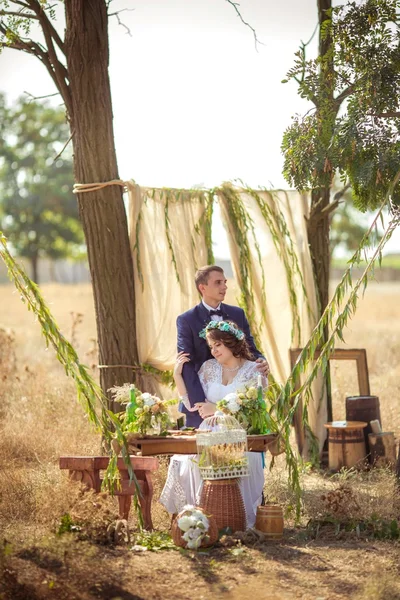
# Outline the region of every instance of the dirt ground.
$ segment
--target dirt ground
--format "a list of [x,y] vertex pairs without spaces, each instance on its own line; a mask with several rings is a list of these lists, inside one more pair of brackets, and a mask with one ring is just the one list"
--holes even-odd
[[286,531],[283,542],[271,542],[258,549],[244,547],[216,548],[201,553],[173,550],[135,553],[125,548],[112,549],[67,539],[57,540],[49,538],[42,546],[28,546],[15,553],[4,568],[2,600],[31,600],[35,599],[82,600],[97,598],[107,600],[185,600],[215,598],[234,600],[253,598],[269,600],[341,600],[345,598],[394,600],[400,598],[400,548],[398,544],[376,541],[346,540],[300,541],[297,532]]

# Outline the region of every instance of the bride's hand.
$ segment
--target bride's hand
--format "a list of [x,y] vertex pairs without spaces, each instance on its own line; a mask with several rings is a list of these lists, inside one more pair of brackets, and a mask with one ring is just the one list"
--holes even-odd
[[200,415],[203,419],[208,417],[214,414],[216,410],[216,405],[213,403],[206,401],[201,403],[197,403],[194,405],[196,409],[197,408]]
[[182,373],[183,366],[186,362],[190,362],[189,354],[182,351],[177,355],[174,367],[174,376],[177,375],[181,375]]

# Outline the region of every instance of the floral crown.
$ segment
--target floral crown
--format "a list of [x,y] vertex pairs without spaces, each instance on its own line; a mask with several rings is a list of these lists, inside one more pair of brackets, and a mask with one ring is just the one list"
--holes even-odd
[[204,329],[199,332],[199,337],[206,339],[206,335],[210,330],[217,329],[224,332],[229,333],[233,335],[240,341],[244,339],[245,335],[243,331],[235,327],[229,323],[225,321],[219,321],[211,320]]

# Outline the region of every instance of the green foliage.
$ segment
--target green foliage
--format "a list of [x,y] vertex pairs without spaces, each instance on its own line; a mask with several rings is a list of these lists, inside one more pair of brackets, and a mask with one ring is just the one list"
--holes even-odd
[[369,519],[361,520],[354,519],[342,520],[331,516],[327,516],[322,519],[311,519],[307,525],[307,531],[309,536],[315,539],[321,536],[324,528],[334,527],[335,535],[338,536],[344,532],[350,533],[354,532],[356,536],[368,539],[391,540],[400,540],[400,523],[397,519],[389,520],[381,519],[376,516]]
[[[344,251],[347,255],[355,252],[358,248],[365,234],[368,229],[366,217],[361,216],[358,210],[356,209],[352,200],[352,191],[348,190],[344,196],[344,202],[340,204],[333,214],[331,221],[330,240],[330,250],[332,257],[337,249]],[[381,240],[382,235],[377,226],[373,233],[377,241]]]
[[69,513],[65,513],[65,514],[61,516],[60,522],[57,531],[57,535],[62,535],[62,534],[74,531],[75,525]]
[[[399,0],[364,0],[360,2],[353,1],[333,9],[321,25],[321,41],[327,43],[328,50],[316,59],[307,60],[304,43],[296,56],[296,60],[285,81],[296,80],[299,94],[313,105],[304,117],[297,115],[284,134],[282,145],[284,156],[284,176],[290,184],[301,190],[330,187],[336,170],[349,180],[353,190],[355,207],[361,211],[377,208],[385,198],[389,186],[397,171],[400,157],[400,143],[398,139],[400,124],[400,48],[396,10],[400,7]],[[399,190],[393,192],[392,203],[400,203]]]
[[149,531],[143,530],[135,536],[135,545],[145,549],[156,552],[162,550],[168,550],[172,549],[177,550],[177,548],[173,542],[169,533],[157,531]]
[[[21,39],[24,40],[29,36],[33,19],[35,19],[35,14],[32,7],[24,3],[21,9],[21,2],[10,0],[0,0],[0,11],[4,10],[0,30],[0,53],[4,46],[11,46]],[[56,16],[55,3],[49,3],[49,0],[39,0],[40,9],[48,16],[49,20],[55,20]]]
[[[255,259],[259,264],[261,273],[262,317],[265,324],[268,318],[265,312],[266,301],[265,292],[265,275],[255,225],[240,194],[245,193],[255,199],[261,214],[270,232],[273,243],[278,254],[284,265],[290,300],[293,324],[292,331],[292,341],[296,335],[300,338],[300,305],[296,285],[301,286],[308,312],[312,312],[292,239],[277,197],[273,193],[263,189],[258,192],[245,186],[240,190],[235,189],[229,184],[225,184],[220,188],[214,189],[224,206],[229,229],[239,250],[239,284],[241,292],[239,303],[245,310],[259,349],[262,350],[258,333],[259,325],[255,320],[255,309],[253,295],[253,290],[256,286],[254,269],[252,267],[253,255],[250,243],[253,242],[255,249]],[[266,201],[261,193],[266,192],[270,195],[271,202]]]
[[79,219],[77,203],[72,191],[73,179],[71,154],[66,148],[60,158],[56,158],[63,148],[69,137],[69,129],[66,122],[64,110],[21,98],[12,108],[7,108],[4,96],[0,96],[0,224],[2,229],[18,255],[31,259],[33,264],[42,256],[56,259],[69,256],[76,258],[81,257],[84,251],[84,238]]

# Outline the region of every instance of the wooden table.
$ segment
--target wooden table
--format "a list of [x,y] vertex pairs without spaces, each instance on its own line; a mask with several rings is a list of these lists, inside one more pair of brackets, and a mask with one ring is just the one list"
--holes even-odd
[[[60,469],[68,469],[71,480],[82,482],[89,489],[100,492],[102,481],[100,472],[107,469],[109,462],[109,457],[105,456],[62,456],[59,460],[59,465]],[[153,495],[152,472],[158,469],[159,463],[156,457],[130,456],[130,461],[136,477],[140,490],[139,500],[141,505],[145,529],[153,529],[151,514],[151,504]],[[134,482],[130,481],[127,466],[122,458],[118,458],[117,466],[120,472],[121,480],[121,489],[114,492],[118,498],[120,514],[121,518],[128,519],[130,509],[132,500],[132,496],[136,493],[136,488]]]
[[[196,435],[172,435],[163,437],[157,436],[144,436],[140,438],[135,438],[128,441],[140,450],[143,456],[152,456],[166,454],[197,454],[196,439]],[[276,434],[269,434],[265,435],[251,435],[247,436],[248,444],[248,450],[252,452],[265,452],[275,444],[277,436]]]

